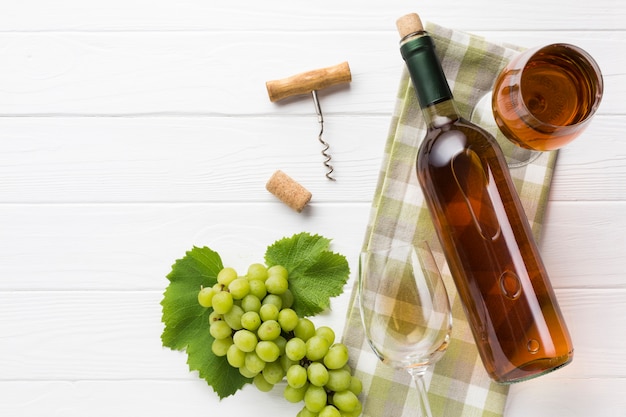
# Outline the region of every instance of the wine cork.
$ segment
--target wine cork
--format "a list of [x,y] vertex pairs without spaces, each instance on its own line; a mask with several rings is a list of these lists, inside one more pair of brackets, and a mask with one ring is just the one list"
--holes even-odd
[[301,212],[306,205],[311,200],[312,195],[309,191],[282,171],[277,170],[268,181],[266,185],[267,190],[297,212]]
[[424,30],[424,27],[419,16],[415,13],[411,13],[401,17],[396,21],[396,25],[401,38],[403,38],[410,34]]

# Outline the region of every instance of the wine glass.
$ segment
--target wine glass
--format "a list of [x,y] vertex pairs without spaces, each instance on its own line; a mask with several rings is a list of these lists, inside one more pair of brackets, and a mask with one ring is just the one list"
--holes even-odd
[[598,64],[586,51],[574,45],[562,43],[555,43],[525,51],[512,59],[496,78],[492,91],[483,97],[474,108],[470,120],[494,134],[507,157],[507,162],[510,168],[524,166],[536,159],[541,152],[559,149],[577,137],[585,130],[600,104],[603,93],[603,78]]
[[439,360],[443,355],[449,343],[452,326],[452,319],[449,301],[445,286],[431,252],[426,242],[415,245],[403,245],[377,251],[372,250],[361,253],[359,265],[359,304],[366,337],[373,351],[382,362],[394,368],[406,370],[413,378],[419,392],[420,416],[431,417],[430,407],[422,378],[429,366]]

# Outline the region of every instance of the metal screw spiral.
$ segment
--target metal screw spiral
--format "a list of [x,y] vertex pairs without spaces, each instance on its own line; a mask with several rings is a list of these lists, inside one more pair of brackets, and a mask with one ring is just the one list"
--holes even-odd
[[332,159],[328,151],[330,147],[328,143],[323,140],[324,124],[323,114],[322,113],[320,104],[317,95],[317,93],[314,89],[312,92],[312,96],[318,118],[318,121],[320,125],[320,131],[318,137],[319,141],[324,147],[321,153],[324,157],[323,165],[328,169],[325,175],[329,180],[335,181],[336,179],[330,175],[334,172],[334,169],[330,163],[331,159]]

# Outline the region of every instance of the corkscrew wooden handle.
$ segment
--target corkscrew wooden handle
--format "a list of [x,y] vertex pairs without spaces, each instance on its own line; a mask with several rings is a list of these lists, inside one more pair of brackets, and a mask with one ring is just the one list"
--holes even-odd
[[268,81],[266,85],[269,97],[272,103],[291,96],[310,93],[334,85],[351,81],[351,74],[349,66],[347,62],[342,63],[334,66],[314,70],[294,75],[283,79]]

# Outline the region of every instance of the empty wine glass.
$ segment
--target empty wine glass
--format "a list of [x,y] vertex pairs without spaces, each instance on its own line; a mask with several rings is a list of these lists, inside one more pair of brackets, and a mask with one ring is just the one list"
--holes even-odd
[[418,245],[409,245],[393,247],[378,251],[361,252],[359,267],[359,299],[362,321],[367,339],[374,352],[382,362],[394,368],[406,370],[413,378],[419,392],[420,416],[431,417],[430,408],[424,384],[423,377],[429,366],[441,358],[449,344],[452,320],[448,295],[437,266],[426,242],[422,242]]
[[482,98],[475,107],[470,118],[475,123],[483,127],[495,136],[504,151],[509,167],[513,168],[526,165],[538,157],[541,152],[559,149],[580,135],[588,125],[599,105],[603,94],[603,79],[599,66],[587,52],[572,44],[556,43],[524,51],[512,59],[497,77],[492,91]]

